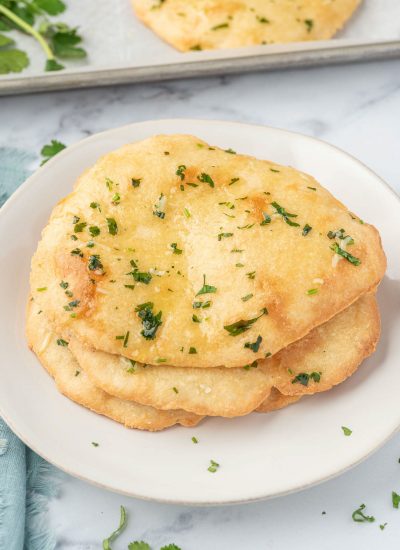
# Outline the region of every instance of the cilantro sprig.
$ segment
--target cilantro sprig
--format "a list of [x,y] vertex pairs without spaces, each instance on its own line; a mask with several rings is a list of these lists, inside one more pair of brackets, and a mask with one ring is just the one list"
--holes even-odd
[[[81,43],[82,39],[75,28],[71,28],[65,23],[50,21],[47,16],[55,16],[65,12],[66,6],[62,0],[0,0],[0,30],[6,32],[15,29],[29,35],[38,42],[46,57],[45,71],[58,71],[65,68],[58,60],[63,59],[74,59],[86,57],[86,51],[77,45]],[[6,74],[14,72],[20,72],[29,65],[29,58],[25,51],[9,47],[15,44],[13,40],[4,35],[0,35],[0,74]]]
[[[50,143],[43,146],[40,153],[43,157],[42,161],[40,165],[44,165],[45,163],[64,149],[66,148],[66,145],[59,141],[54,139],[52,139]],[[0,69],[0,75],[1,73],[1,67]],[[1,60],[0,63],[1,65]]]

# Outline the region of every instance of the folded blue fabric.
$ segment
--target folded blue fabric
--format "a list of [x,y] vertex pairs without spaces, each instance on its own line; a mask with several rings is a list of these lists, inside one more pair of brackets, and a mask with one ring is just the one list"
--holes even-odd
[[[54,550],[56,546],[56,540],[49,530],[47,511],[47,505],[49,498],[57,494],[63,474],[41,458],[23,444],[0,418],[0,550]],[[36,157],[31,153],[11,148],[0,148],[0,206],[17,187],[29,176]]]

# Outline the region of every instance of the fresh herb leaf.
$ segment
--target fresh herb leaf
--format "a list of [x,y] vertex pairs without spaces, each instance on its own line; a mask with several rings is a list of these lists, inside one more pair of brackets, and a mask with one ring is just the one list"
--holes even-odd
[[99,235],[100,233],[100,228],[96,226],[90,226],[89,228],[89,232],[93,238]]
[[58,345],[62,347],[66,347],[68,346],[68,342],[62,339],[57,339],[56,341],[57,345]]
[[214,182],[210,175],[206,173],[201,173],[199,177],[198,175],[197,178],[200,182],[206,183],[212,188],[216,187],[215,186]]
[[103,265],[100,260],[100,256],[98,255],[91,255],[90,257],[89,255],[88,268],[89,270],[94,272],[99,275],[103,275],[104,273]]
[[194,435],[191,439],[194,444],[198,444],[198,440]]
[[343,426],[341,427],[343,432],[345,436],[350,436],[352,434],[352,430],[350,428]]
[[185,178],[186,165],[181,165],[177,167],[176,174],[181,180],[182,182]]
[[29,59],[27,55],[24,51],[17,49],[0,49],[0,75],[4,74],[15,73],[19,73],[29,65]]
[[400,500],[400,495],[393,491],[392,492],[392,500],[393,508],[397,509],[399,508]]
[[173,249],[173,253],[179,255],[181,255],[183,251],[180,249],[178,247],[177,243],[171,243],[170,247]]
[[297,214],[288,213],[285,209],[276,202],[272,202],[271,204],[275,209],[278,214],[282,216],[283,220],[290,226],[299,227],[300,224],[294,222],[289,218],[296,218]]
[[151,549],[150,545],[143,541],[134,541],[128,545],[128,550],[151,550]]
[[232,324],[224,326],[224,329],[232,336],[237,336],[245,332],[250,329],[253,324],[260,318],[264,315],[268,315],[268,311],[264,307],[260,315],[252,319],[248,320],[240,320]]
[[189,354],[197,354],[197,349],[194,347],[190,347],[189,350]]
[[318,293],[318,289],[316,288],[311,288],[313,289],[309,289],[307,292],[307,295],[314,295]]
[[78,59],[85,58],[87,55],[86,51],[82,48],[76,46],[82,42],[82,38],[78,33],[77,29],[69,27],[66,23],[45,22],[40,25],[40,33],[47,41],[56,57],[64,59]]
[[71,255],[76,256],[83,257],[83,254],[79,248],[76,248],[71,251]]
[[233,236],[233,233],[222,233],[218,234],[218,241],[220,241],[224,238],[228,238]]
[[219,464],[213,460],[210,460],[210,466],[208,467],[208,471],[212,473],[216,473],[218,470],[220,466],[220,464]]
[[77,233],[79,233],[83,231],[83,230],[87,225],[87,223],[85,222],[80,222],[76,224],[75,224],[74,228],[74,232]]
[[247,342],[244,344],[244,348],[250,349],[255,353],[257,353],[259,350],[261,343],[263,339],[262,339],[261,335],[259,335],[254,343]]
[[[43,158],[42,163],[41,161],[41,166],[46,163],[49,159],[53,157],[67,147],[66,146],[66,145],[58,141],[53,139],[50,144],[44,145],[41,150],[41,154]],[[1,70],[0,68],[0,72],[1,74]]]
[[363,513],[364,509],[366,508],[364,504],[361,504],[359,508],[352,513],[352,517],[353,521],[358,522],[371,522],[371,523],[375,521],[375,518],[372,516],[368,516]]
[[212,303],[211,301],[202,302],[200,301],[195,301],[197,302],[193,302],[193,308],[196,309],[205,309],[210,307]]
[[271,218],[267,213],[263,212],[263,221],[259,224],[262,226],[266,225],[270,223],[271,223]]
[[303,236],[307,236],[310,232],[312,229],[312,227],[308,224],[307,224],[303,227],[302,234]]
[[196,295],[197,296],[205,294],[214,293],[218,292],[217,291],[217,288],[213,286],[206,284],[206,276],[207,275],[203,274],[203,286],[200,290]]
[[142,322],[143,329],[140,334],[147,340],[151,340],[155,339],[156,334],[159,327],[162,323],[161,318],[163,313],[160,311],[155,315],[152,310],[153,310],[153,303],[147,302],[136,307],[135,310]]
[[122,533],[126,526],[127,522],[127,517],[125,508],[122,505],[120,508],[120,520],[118,528],[106,539],[103,540],[103,550],[112,550],[111,545],[112,542]]
[[321,382],[320,381],[321,376],[321,372],[315,372],[315,371],[311,373],[310,374],[302,372],[295,376],[292,381],[292,384],[300,383],[302,385],[306,387],[309,385],[309,381],[312,380],[317,383]]
[[114,236],[118,233],[118,226],[116,220],[113,218],[106,218],[109,233]]
[[181,548],[174,544],[170,544],[166,546],[164,546],[159,550],[181,550]]

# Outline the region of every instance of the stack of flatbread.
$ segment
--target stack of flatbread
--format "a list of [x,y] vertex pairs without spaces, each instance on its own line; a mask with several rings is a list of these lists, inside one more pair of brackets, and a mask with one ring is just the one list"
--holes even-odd
[[80,177],[72,193],[55,206],[32,261],[31,294],[28,304],[27,329],[29,344],[64,394],[81,405],[131,427],[156,431],[177,423],[192,427],[205,416],[233,417],[279,409],[307,395],[329,390],[349,377],[375,348],[381,331],[375,292],[387,265],[378,232],[339,202],[312,177],[294,169],[211,146],[196,137],[184,135],[163,135],[125,146],[103,157]]
[[180,51],[214,49],[282,43],[330,39],[348,20],[362,0],[131,0],[138,17],[158,35]]

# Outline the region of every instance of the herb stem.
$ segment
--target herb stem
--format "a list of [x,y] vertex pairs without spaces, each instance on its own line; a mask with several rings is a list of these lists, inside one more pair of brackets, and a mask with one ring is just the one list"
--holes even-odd
[[55,57],[51,49],[46,41],[40,33],[30,25],[21,18],[14,13],[3,5],[0,4],[0,12],[13,22],[23,30],[32,36],[37,40],[44,51],[48,60],[54,60]]

